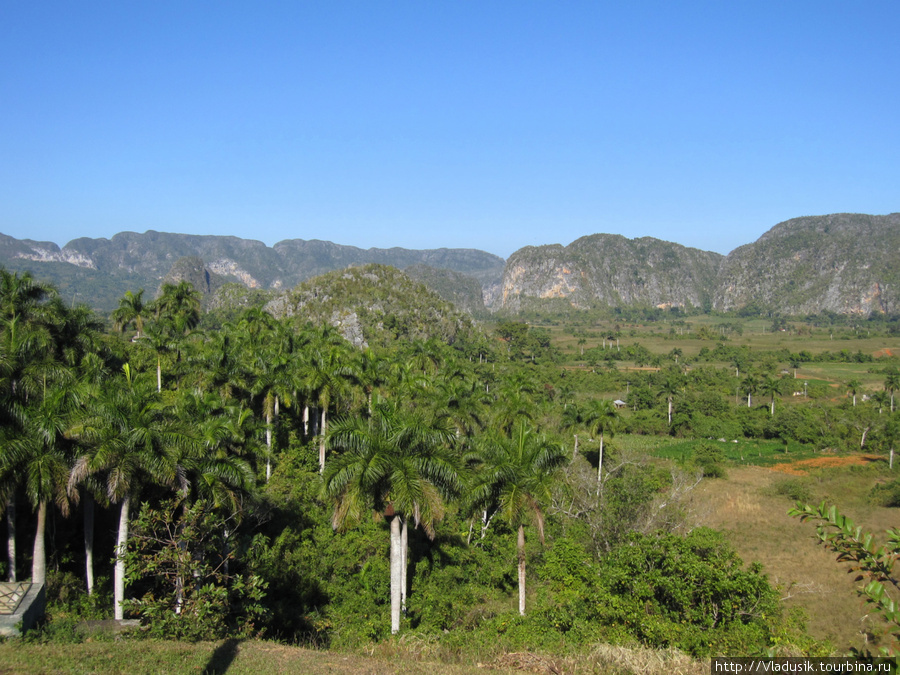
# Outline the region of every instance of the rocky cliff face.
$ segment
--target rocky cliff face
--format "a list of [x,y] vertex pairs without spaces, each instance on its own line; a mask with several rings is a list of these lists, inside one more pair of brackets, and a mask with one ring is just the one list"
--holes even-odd
[[577,307],[587,307],[594,304],[608,305],[688,306],[703,307],[711,304],[716,278],[723,256],[647,237],[633,240],[619,235],[597,234],[579,239],[565,247],[558,245],[524,248],[514,253],[508,260],[495,306],[517,311],[528,298],[564,298]]
[[866,314],[873,312],[893,313],[900,311],[900,213],[883,216],[844,214],[797,218],[778,224],[753,243],[732,251],[723,264],[713,306],[721,310],[736,309],[750,305],[785,314],[805,314],[825,311]]

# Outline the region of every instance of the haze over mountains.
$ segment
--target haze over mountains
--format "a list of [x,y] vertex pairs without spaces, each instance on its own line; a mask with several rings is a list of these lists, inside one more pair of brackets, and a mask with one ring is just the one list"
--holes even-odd
[[27,270],[56,284],[64,295],[108,312],[126,290],[144,288],[152,295],[164,278],[187,278],[207,294],[232,281],[257,290],[285,291],[312,277],[349,266],[376,263],[397,267],[450,301],[474,313],[501,309],[513,312],[545,303],[561,301],[576,306],[690,306],[721,310],[748,308],[785,314],[900,312],[900,212],[887,215],[841,214],[796,218],[776,225],[755,242],[739,247],[726,256],[648,237],[629,239],[620,235],[596,234],[583,237],[564,247],[558,244],[524,247],[507,259],[474,249],[362,249],[323,241],[287,240],[270,247],[258,241],[231,237],[122,232],[109,239],[75,239],[61,248],[54,243],[20,240],[0,234],[0,264],[10,270]]

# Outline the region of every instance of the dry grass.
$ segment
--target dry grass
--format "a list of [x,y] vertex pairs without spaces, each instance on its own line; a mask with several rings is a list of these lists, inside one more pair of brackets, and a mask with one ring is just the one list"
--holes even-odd
[[[872,635],[880,630],[874,617],[866,617],[868,611],[855,591],[860,585],[844,564],[836,563],[836,556],[817,543],[813,526],[786,515],[792,503],[783,496],[775,496],[770,488],[775,481],[782,480],[785,473],[800,475],[814,468],[803,462],[797,462],[804,468],[789,471],[758,467],[730,467],[728,481],[709,481],[700,487],[696,497],[704,506],[700,524],[724,530],[745,562],[761,561],[772,582],[780,586],[786,607],[802,607],[808,613],[808,629],[814,637],[831,642],[838,651],[845,652],[851,647],[871,646]],[[866,529],[879,533],[896,525],[896,511],[868,505],[864,497],[876,480],[870,472],[853,473],[844,468],[820,471],[808,479],[814,502],[824,499],[838,504],[843,511]]]
[[777,464],[771,467],[772,470],[792,475],[806,475],[818,469],[852,466],[864,466],[876,462],[883,462],[885,458],[875,455],[852,455],[848,456],[826,456]]

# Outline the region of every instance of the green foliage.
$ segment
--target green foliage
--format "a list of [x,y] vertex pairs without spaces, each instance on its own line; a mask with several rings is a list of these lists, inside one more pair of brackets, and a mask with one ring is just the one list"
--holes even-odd
[[621,626],[646,645],[673,646],[699,657],[717,653],[748,654],[769,643],[780,626],[782,615],[777,592],[771,586],[758,564],[743,570],[742,562],[720,533],[701,528],[686,536],[666,535],[658,537],[636,536],[604,559],[601,575],[609,591],[609,606],[603,610],[605,621]]
[[725,478],[726,473],[722,465],[726,458],[725,454],[719,444],[708,442],[704,442],[695,445],[693,449],[693,458],[695,463],[702,469],[704,477]]
[[[885,507],[900,507],[900,479],[884,483],[878,483],[872,490],[870,494],[872,502],[877,505]],[[808,497],[806,500],[797,498],[797,501],[808,501]]]
[[897,599],[897,590],[900,586],[900,580],[893,570],[900,555],[900,529],[890,529],[886,531],[887,542],[880,547],[871,533],[865,532],[848,518],[838,512],[835,506],[827,506],[824,501],[817,507],[799,503],[787,513],[792,516],[798,517],[803,521],[811,520],[817,523],[816,533],[821,543],[838,554],[838,561],[851,563],[851,571],[859,571],[859,579],[867,583],[857,591],[872,611],[880,615],[889,626],[887,633],[888,643],[880,648],[883,655],[892,656],[897,654],[900,637],[900,606]]
[[771,492],[773,495],[786,497],[793,502],[808,502],[812,497],[812,492],[807,481],[800,478],[786,478],[774,482],[771,487]]
[[551,343],[549,335],[545,329],[537,328],[532,328],[526,323],[518,321],[501,321],[496,328],[497,334],[506,345],[506,352],[509,358],[515,360],[529,359],[531,360],[548,358],[552,360],[559,356]]
[[265,308],[277,316],[299,316],[318,325],[339,321],[343,333],[359,345],[364,340],[371,346],[387,347],[398,340],[407,341],[437,339],[445,343],[461,347],[478,338],[470,316],[461,312],[420,283],[415,282],[397,269],[383,265],[371,264],[327,273],[304,282],[288,293],[270,302]]
[[169,639],[212,640],[229,636],[259,637],[264,629],[266,609],[263,603],[267,583],[257,575],[234,573],[230,568],[234,563],[233,543],[223,534],[233,525],[199,503],[189,507],[170,500],[160,509],[152,509],[145,503],[134,524],[134,531],[126,558],[127,581],[143,588],[142,597],[127,602],[131,609],[139,615],[153,637]]

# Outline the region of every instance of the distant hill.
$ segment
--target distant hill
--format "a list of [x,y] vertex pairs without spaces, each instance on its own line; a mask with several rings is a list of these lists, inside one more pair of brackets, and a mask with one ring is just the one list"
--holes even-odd
[[[470,276],[485,284],[499,282],[505,260],[487,252],[471,249],[410,250],[401,248],[381,249],[362,249],[323,241],[285,240],[270,248],[261,242],[228,236],[207,236],[149,232],[141,234],[125,231],[108,239],[77,238],[61,248],[54,243],[20,240],[0,234],[0,265],[12,270],[27,270],[56,284],[65,297],[72,296],[103,311],[112,310],[126,290],[143,287],[152,296],[175,264],[184,258],[198,259],[203,262],[203,275],[213,275],[218,285],[228,282],[236,282],[253,289],[275,289],[290,288],[307,279],[335,269],[370,263],[377,263],[401,268],[417,265],[426,265]],[[185,278],[183,269],[176,277]]]
[[76,239],[61,248],[52,243],[16,239],[0,234],[0,265],[15,271],[27,270],[56,284],[62,295],[109,312],[126,290],[144,288],[153,296],[163,279],[191,281],[208,296],[208,303],[219,308],[238,296],[243,304],[251,297],[237,292],[234,283],[256,291],[255,298],[288,289],[312,277],[351,266],[378,264],[402,269],[446,300],[478,317],[495,310],[513,313],[544,306],[567,307],[622,306],[689,307],[770,312],[785,314],[900,312],[900,213],[883,216],[843,214],[797,218],[776,225],[755,242],[739,247],[726,256],[648,237],[633,239],[611,234],[591,234],[566,245],[525,246],[506,260],[476,249],[363,249],[315,240],[285,240],[270,248],[258,241],[229,237],[124,232],[107,239]]
[[515,252],[507,262],[498,296],[494,296],[492,307],[514,311],[538,307],[562,300],[577,307],[602,306],[710,307],[722,311],[743,309],[792,315],[829,311],[840,313],[900,312],[900,213],[883,216],[844,214],[797,218],[776,225],[757,240],[724,256],[650,238],[630,239],[617,235],[601,234],[584,237],[567,246],[526,247]]
[[761,309],[787,314],[805,314],[823,312],[870,314],[874,312],[897,313],[900,309],[900,212],[884,216],[845,214],[797,218],[778,224],[753,243],[732,251],[722,265],[714,300],[715,309],[730,310],[753,305]]
[[567,246],[556,245],[524,248],[517,251],[508,259],[502,280],[500,296],[495,299],[495,307],[517,310],[530,298],[550,299],[565,298],[574,305],[585,307],[598,304],[610,306],[642,305],[647,306],[711,306],[718,271],[724,257],[719,254],[686,247],[652,238],[628,239],[620,235],[596,234],[579,239]]
[[265,309],[276,317],[295,316],[317,323],[327,323],[336,327],[348,341],[358,346],[392,343],[395,339],[422,340],[437,338],[450,345],[460,339],[474,337],[475,329],[471,317],[457,309],[425,286],[393,267],[375,264],[371,264],[332,271],[305,281],[292,290],[286,291],[265,305]]

